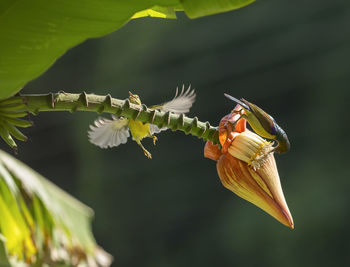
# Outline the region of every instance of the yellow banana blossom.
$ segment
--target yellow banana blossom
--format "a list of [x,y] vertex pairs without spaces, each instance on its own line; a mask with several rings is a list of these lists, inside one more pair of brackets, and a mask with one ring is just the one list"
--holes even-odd
[[275,218],[283,224],[293,229],[294,223],[283,193],[279,176],[274,156],[272,143],[267,141],[258,135],[246,128],[246,119],[241,117],[242,105],[237,105],[233,111],[221,119],[219,126],[219,137],[221,148],[217,145],[213,145],[212,141],[207,141],[204,151],[204,156],[217,162],[217,169],[218,175],[223,185],[240,197],[252,203],[266,212]]

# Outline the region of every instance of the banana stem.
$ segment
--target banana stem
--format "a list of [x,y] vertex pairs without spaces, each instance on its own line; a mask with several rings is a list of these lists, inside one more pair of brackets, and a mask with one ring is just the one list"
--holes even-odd
[[11,100],[21,99],[25,105],[22,109],[16,111],[28,111],[36,116],[39,112],[48,111],[68,111],[72,113],[76,111],[87,111],[101,113],[109,113],[147,123],[151,123],[160,127],[166,127],[174,131],[179,130],[197,137],[204,140],[209,140],[218,145],[218,128],[210,125],[209,122],[200,122],[197,117],[191,118],[182,115],[150,109],[145,105],[136,105],[131,103],[128,99],[124,100],[114,99],[110,95],[104,96],[83,93],[79,94],[60,92],[54,93],[38,95],[33,94],[13,96]]

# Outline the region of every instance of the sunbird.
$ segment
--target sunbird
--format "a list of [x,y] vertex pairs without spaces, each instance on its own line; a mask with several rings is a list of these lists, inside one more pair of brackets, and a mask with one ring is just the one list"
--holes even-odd
[[[94,121],[94,125],[90,125],[90,130],[88,133],[89,141],[94,144],[102,148],[115,147],[126,143],[129,136],[129,129],[133,139],[142,149],[146,157],[150,159],[152,158],[151,153],[145,149],[141,142],[143,138],[149,137],[153,139],[154,146],[158,138],[153,134],[155,134],[168,129],[164,127],[160,128],[153,124],[147,123],[143,124],[142,122],[122,117],[118,117],[112,114],[112,119],[108,119],[100,117]],[[185,91],[184,85],[179,95],[177,87],[175,97],[171,100],[162,104],[149,107],[150,109],[176,113],[177,114],[187,114],[195,101],[196,94],[190,87]],[[138,105],[142,105],[140,98],[138,95],[129,92],[129,101],[134,104]]]
[[285,153],[289,151],[290,147],[290,143],[286,133],[276,122],[273,117],[268,114],[259,107],[251,103],[244,99],[239,100],[227,94],[223,94],[228,98],[241,106],[244,112],[240,112],[241,118],[246,119],[249,124],[256,133],[262,137],[276,141],[277,145],[273,150],[279,153]]

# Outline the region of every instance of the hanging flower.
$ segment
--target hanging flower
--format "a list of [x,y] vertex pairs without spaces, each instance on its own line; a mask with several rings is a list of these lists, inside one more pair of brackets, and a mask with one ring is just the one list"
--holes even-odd
[[246,128],[246,120],[241,118],[237,113],[241,108],[238,104],[233,112],[222,118],[219,125],[219,140],[221,145],[221,149],[210,141],[207,142],[204,149],[204,156],[217,161],[217,171],[223,185],[240,197],[254,204],[268,213],[283,224],[293,229],[294,225],[292,217],[284,197],[274,156],[272,143],[267,141]]

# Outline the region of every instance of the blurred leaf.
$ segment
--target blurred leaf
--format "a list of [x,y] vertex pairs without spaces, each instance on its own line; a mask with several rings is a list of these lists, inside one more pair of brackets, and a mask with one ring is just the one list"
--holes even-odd
[[150,9],[148,9],[138,12],[133,15],[132,19],[134,19],[142,17],[155,17],[162,18],[175,19],[176,17],[175,11],[174,8],[164,7],[159,6],[155,6]]
[[136,0],[132,1],[86,0],[55,0],[51,1],[39,0],[25,1],[7,0],[0,2],[0,98],[5,98],[17,92],[29,81],[38,76],[53,64],[56,59],[62,55],[70,48],[84,41],[88,38],[100,37],[117,29],[123,25],[137,12],[159,5],[167,7],[178,4],[178,0]]
[[186,13],[190,18],[196,18],[200,17],[229,11],[237,9],[245,6],[255,1],[256,0],[182,0],[181,2]]
[[6,239],[6,244],[8,251],[10,255],[16,255],[19,260],[23,260],[30,259],[37,251],[33,243],[31,236],[31,230],[29,226],[26,222],[22,212],[21,213],[21,208],[17,201],[21,199],[20,195],[13,194],[7,186],[4,180],[0,180],[0,214],[3,216],[0,220],[0,226],[1,232]]
[[18,262],[38,263],[43,262],[49,264],[63,262],[68,266],[72,266],[82,262],[88,266],[109,266],[112,258],[97,246],[91,231],[91,220],[94,212],[89,208],[69,195],[21,162],[4,152],[0,151],[0,233],[4,236],[7,249],[12,259]]
[[2,238],[0,237],[0,266],[3,267],[11,267],[11,266],[8,260],[5,248],[3,242],[1,240]]
[[0,101],[0,136],[9,146],[15,150],[17,150],[17,145],[13,139],[17,139],[23,141],[27,141],[27,137],[16,127],[28,127],[32,126],[32,122],[25,120],[19,119],[28,115],[27,108],[25,104],[21,98],[8,98]]
[[[192,18],[239,8],[252,2],[252,0],[228,0],[224,1],[204,0],[135,0],[131,1],[89,0],[54,0],[50,1],[40,0],[25,1],[13,0],[1,0],[0,6],[0,99],[6,98],[18,92],[24,85],[44,72],[61,56],[69,49],[81,43],[89,38],[101,37],[119,28],[132,18],[137,18],[147,16],[165,18],[175,18],[175,10],[184,10]],[[8,132],[0,132],[3,137],[12,146],[16,146]]]

